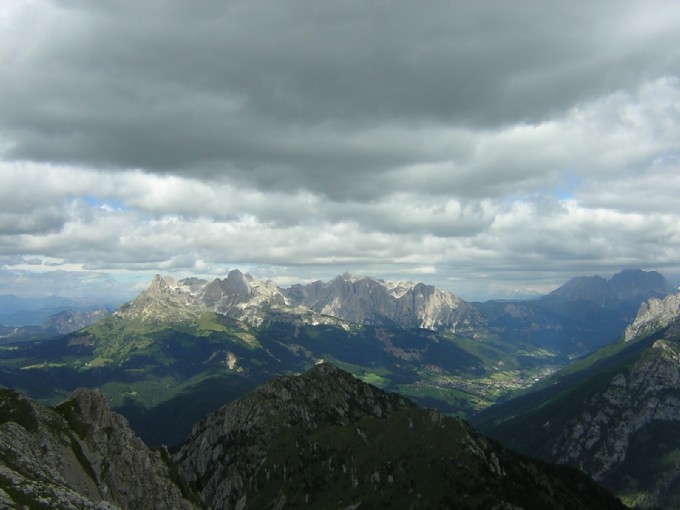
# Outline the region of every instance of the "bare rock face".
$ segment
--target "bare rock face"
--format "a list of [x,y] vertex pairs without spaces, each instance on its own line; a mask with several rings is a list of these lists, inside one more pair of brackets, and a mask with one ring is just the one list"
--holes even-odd
[[66,334],[77,331],[90,325],[97,321],[106,317],[112,313],[104,308],[87,311],[79,311],[67,310],[51,316],[42,324],[43,329],[59,334]]
[[118,317],[140,320],[144,322],[159,322],[170,323],[196,319],[205,312],[216,312],[257,326],[263,321],[263,308],[287,306],[287,302],[280,289],[272,282],[258,280],[237,270],[232,270],[225,279],[216,279],[211,282],[195,278],[191,278],[175,282],[172,278],[156,275],[148,289],[144,291],[132,301],[122,306],[114,315]]
[[552,444],[552,457],[555,461],[571,464],[587,472],[599,481],[625,460],[630,446],[631,438],[654,422],[680,422],[680,345],[674,341],[660,339],[655,342],[649,351],[636,362],[628,373],[621,372],[614,376],[603,391],[594,395],[582,404],[582,412],[573,416],[570,422],[561,427],[562,431]]
[[281,289],[272,282],[260,280],[234,269],[225,279],[216,279],[211,282],[194,278],[174,282],[171,278],[156,275],[149,288],[131,302],[121,307],[114,315],[121,317],[135,318],[145,321],[174,322],[195,319],[205,312],[216,312],[255,326],[274,318],[300,321],[304,323],[354,323],[472,333],[482,320],[478,312],[469,304],[452,294],[422,283],[404,282],[386,282],[368,277],[355,278],[347,274],[338,277],[327,283],[317,281],[307,285],[296,285],[288,289]]
[[624,338],[626,342],[645,334],[666,326],[676,319],[680,316],[680,290],[677,293],[669,295],[663,299],[653,298],[642,304],[635,319],[626,329],[624,333]]
[[580,371],[566,372],[561,379],[524,397],[525,406],[518,412],[510,413],[511,418],[499,422],[488,432],[508,446],[528,455],[536,455],[547,461],[567,464],[582,470],[618,494],[625,495],[632,504],[642,507],[680,508],[680,474],[676,461],[680,456],[680,293],[661,299],[653,298],[641,307],[637,317],[627,330],[623,341],[592,356]]
[[196,507],[183,497],[181,490],[171,479],[171,470],[162,453],[150,451],[133,433],[124,418],[110,411],[104,396],[99,391],[77,390],[71,398],[54,410],[40,405],[15,392],[0,390],[0,507],[5,508],[29,508],[80,509],[169,509],[188,510]]
[[358,278],[345,274],[327,283],[315,282],[306,286],[297,285],[289,291],[288,295],[316,313],[333,316],[353,323],[366,324],[393,325],[406,328],[423,328],[437,330],[453,330],[468,325],[467,321],[478,318],[471,306],[452,294],[422,283],[404,282],[388,283],[368,277]]

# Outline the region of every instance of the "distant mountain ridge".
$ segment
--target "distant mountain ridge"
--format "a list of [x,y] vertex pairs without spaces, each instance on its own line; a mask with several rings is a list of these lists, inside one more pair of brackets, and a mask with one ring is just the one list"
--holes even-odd
[[42,327],[46,332],[56,334],[67,334],[84,328],[110,315],[112,312],[105,308],[96,308],[96,309],[84,311],[72,310],[67,310],[50,316],[43,322]]
[[581,276],[573,278],[560,287],[541,299],[549,301],[589,301],[597,304],[605,308],[615,307],[619,308],[628,306],[634,314],[642,302],[652,297],[663,298],[674,290],[664,277],[659,273],[655,271],[646,272],[639,269],[622,270],[608,279],[598,276]]
[[636,270],[622,270],[608,280],[599,276],[581,276],[573,278],[547,295],[533,301],[497,302],[491,301],[474,305],[486,319],[491,330],[509,340],[525,340],[537,346],[551,349],[566,354],[572,359],[591,352],[617,339],[634,319],[639,308],[649,299],[661,299],[674,291],[660,272]]
[[320,360],[329,361],[382,388],[397,391],[423,405],[466,417],[533,384],[580,356],[619,337],[630,320],[618,310],[606,310],[591,301],[490,303],[470,304],[433,286],[415,282],[387,282],[368,277],[353,277],[346,274],[329,281],[282,288],[234,270],[225,277],[209,281],[192,277],[178,281],[157,275],[146,290],[112,314],[83,329],[57,337],[17,340],[15,329],[0,330],[0,384],[23,391],[52,405],[80,386],[100,388],[111,400],[112,407],[126,416],[139,435],[152,445],[177,444],[196,418],[237,397],[276,374],[304,371]]
[[55,335],[64,335],[84,328],[108,316],[113,312],[106,308],[94,308],[96,309],[81,310],[67,309],[63,311],[55,313],[49,316],[43,321],[41,325],[19,326],[7,326],[0,324],[0,342],[5,341],[37,340],[51,337]]
[[347,274],[337,277],[329,282],[316,282],[306,285],[296,285],[288,289],[282,289],[270,281],[261,280],[233,269],[224,279],[207,280],[192,278],[177,281],[157,274],[148,289],[116,312],[116,316],[124,318],[134,317],[144,321],[162,320],[169,321],[184,320],[211,311],[257,326],[272,317],[288,316],[312,324],[326,323],[339,324],[343,322],[359,324],[385,325],[406,328],[420,328],[455,332],[461,329],[471,330],[482,321],[473,307],[455,295],[423,283],[405,282],[389,283],[369,277],[353,277]]
[[110,301],[106,299],[85,298],[77,299],[57,296],[39,297],[19,297],[15,295],[0,295],[0,324],[7,326],[38,326],[42,324],[52,316],[66,311],[79,312],[87,312],[97,309],[116,309],[121,301]]

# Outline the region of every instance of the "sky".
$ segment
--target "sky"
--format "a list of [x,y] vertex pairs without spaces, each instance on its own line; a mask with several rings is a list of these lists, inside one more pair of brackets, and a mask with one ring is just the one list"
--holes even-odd
[[345,272],[392,280],[413,280],[435,285],[469,300],[524,297],[548,292],[578,274],[609,276],[625,268],[651,269],[680,280],[680,1],[424,1],[184,0],[1,0],[0,5],[0,267],[0,294],[133,297],[158,273],[174,276],[222,277],[235,268],[282,285],[328,279]]

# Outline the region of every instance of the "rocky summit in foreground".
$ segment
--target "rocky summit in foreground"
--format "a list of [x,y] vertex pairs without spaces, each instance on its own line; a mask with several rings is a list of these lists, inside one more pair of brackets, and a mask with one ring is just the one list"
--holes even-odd
[[174,469],[167,453],[150,451],[134,434],[123,417],[110,411],[105,397],[99,392],[88,390],[78,390],[66,401],[55,409],[40,405],[13,391],[0,389],[0,509],[89,509],[106,510],[119,508],[132,510],[163,509],[188,510],[198,508],[184,497],[172,474]]
[[460,419],[444,416],[440,412],[418,408],[408,400],[396,394],[384,392],[329,364],[319,364],[301,376],[276,378],[253,392],[201,420],[174,455],[181,473],[200,493],[207,507],[217,509],[277,508],[517,508],[586,509],[624,508],[620,501],[583,474],[570,468],[553,466],[515,455],[481,436]]

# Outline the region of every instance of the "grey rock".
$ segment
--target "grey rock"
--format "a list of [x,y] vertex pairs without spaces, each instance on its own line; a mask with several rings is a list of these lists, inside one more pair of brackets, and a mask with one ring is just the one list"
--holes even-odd
[[624,337],[625,341],[630,341],[637,337],[650,333],[660,328],[668,325],[680,316],[680,289],[677,293],[669,295],[663,299],[653,298],[642,304],[634,320],[626,329],[624,333]]
[[173,322],[196,319],[205,312],[215,312],[257,326],[268,320],[285,320],[311,324],[328,323],[349,327],[348,323],[379,325],[390,325],[409,328],[423,328],[444,331],[473,333],[482,320],[479,314],[472,306],[452,294],[422,283],[405,282],[387,283],[370,277],[354,278],[346,274],[326,283],[316,282],[306,285],[296,285],[288,289],[280,288],[270,281],[262,281],[234,269],[225,279],[216,279],[211,282],[192,278],[176,282],[170,278],[156,275],[148,289],[115,312],[116,317],[141,319],[142,321]]
[[85,311],[81,311],[67,310],[51,316],[42,324],[43,329],[58,334],[67,334],[84,328],[110,315],[110,311],[104,308],[100,308],[95,310]]
[[78,390],[66,401],[55,409],[42,406],[13,391],[0,389],[0,502],[3,508],[47,507],[57,509],[166,509],[189,510],[196,507],[182,496],[180,489],[171,479],[170,467],[162,458],[162,452],[151,452],[134,434],[123,417],[111,412],[104,396],[96,391]]
[[583,411],[571,419],[569,423],[560,426],[558,435],[552,442],[552,460],[576,466],[593,476],[596,480],[600,480],[625,460],[631,437],[654,421],[667,422],[680,420],[680,349],[676,343],[658,339],[652,346],[652,352],[638,360],[627,374],[619,373],[613,377],[605,389],[589,398],[582,406]]

